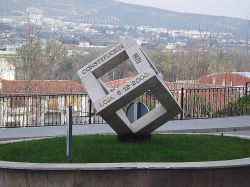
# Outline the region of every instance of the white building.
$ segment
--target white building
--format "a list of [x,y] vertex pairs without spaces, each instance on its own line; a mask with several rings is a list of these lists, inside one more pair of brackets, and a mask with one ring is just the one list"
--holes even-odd
[[15,80],[15,66],[7,62],[4,58],[0,58],[0,81],[1,79],[10,80]]
[[15,66],[7,61],[6,59],[9,58],[13,58],[15,56],[17,48],[19,47],[18,44],[14,45],[10,44],[5,44],[0,46],[0,81],[1,79],[10,80],[15,80]]

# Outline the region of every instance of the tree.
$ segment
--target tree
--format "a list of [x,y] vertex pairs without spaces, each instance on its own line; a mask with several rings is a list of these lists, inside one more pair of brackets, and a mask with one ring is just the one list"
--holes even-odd
[[177,68],[177,64],[175,62],[175,56],[173,52],[169,51],[165,51],[161,50],[156,53],[153,58],[153,62],[157,62],[156,64],[157,68],[163,75],[166,80],[171,81],[175,81],[177,79],[178,75],[177,71],[176,73]]
[[67,51],[63,45],[53,40],[51,40],[44,42],[42,40],[38,39],[31,39],[18,50],[17,55],[17,59],[15,64],[18,77],[17,76],[18,79],[29,80],[37,79],[40,80],[48,79],[52,80],[57,78],[56,77],[57,70],[61,65],[61,64],[65,59],[67,56]]

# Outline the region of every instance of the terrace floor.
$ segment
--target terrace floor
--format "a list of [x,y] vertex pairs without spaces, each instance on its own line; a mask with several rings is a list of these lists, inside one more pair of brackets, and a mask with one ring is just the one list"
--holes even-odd
[[[170,121],[165,124],[159,128],[154,132],[158,133],[217,133],[221,134],[221,133],[234,136],[235,135],[245,137],[250,137],[250,116],[240,116],[238,117],[230,117],[218,118],[206,119],[184,120],[180,120]],[[66,126],[45,126],[41,127],[36,127],[14,128],[0,128],[0,141],[12,139],[42,137],[65,136],[67,131]],[[94,134],[111,134],[116,133],[106,124],[88,124],[84,125],[73,125],[73,135]]]

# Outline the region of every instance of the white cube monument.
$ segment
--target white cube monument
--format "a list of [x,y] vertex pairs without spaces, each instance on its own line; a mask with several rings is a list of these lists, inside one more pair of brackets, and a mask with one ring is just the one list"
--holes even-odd
[[[161,75],[153,65],[139,46],[132,40],[128,39],[114,47],[79,70],[78,73],[85,88],[96,110],[101,116],[112,128],[119,136],[141,136],[148,135],[156,129],[171,119],[182,111],[181,108],[171,93],[161,76]],[[130,80],[111,92],[103,83],[99,78],[118,65],[122,63],[129,58],[138,73],[135,77]],[[156,96],[160,103],[161,104],[131,124],[122,108],[150,89],[155,96]]]

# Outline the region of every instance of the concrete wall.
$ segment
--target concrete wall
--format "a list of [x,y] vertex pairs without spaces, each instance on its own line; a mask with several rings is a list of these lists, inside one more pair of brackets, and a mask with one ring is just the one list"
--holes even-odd
[[113,187],[111,186],[126,187],[159,187],[163,186],[170,187],[250,187],[250,158],[238,160],[217,162],[205,162],[183,163],[135,163],[113,164],[39,164],[0,162],[0,187],[66,187],[70,186],[79,187]]

